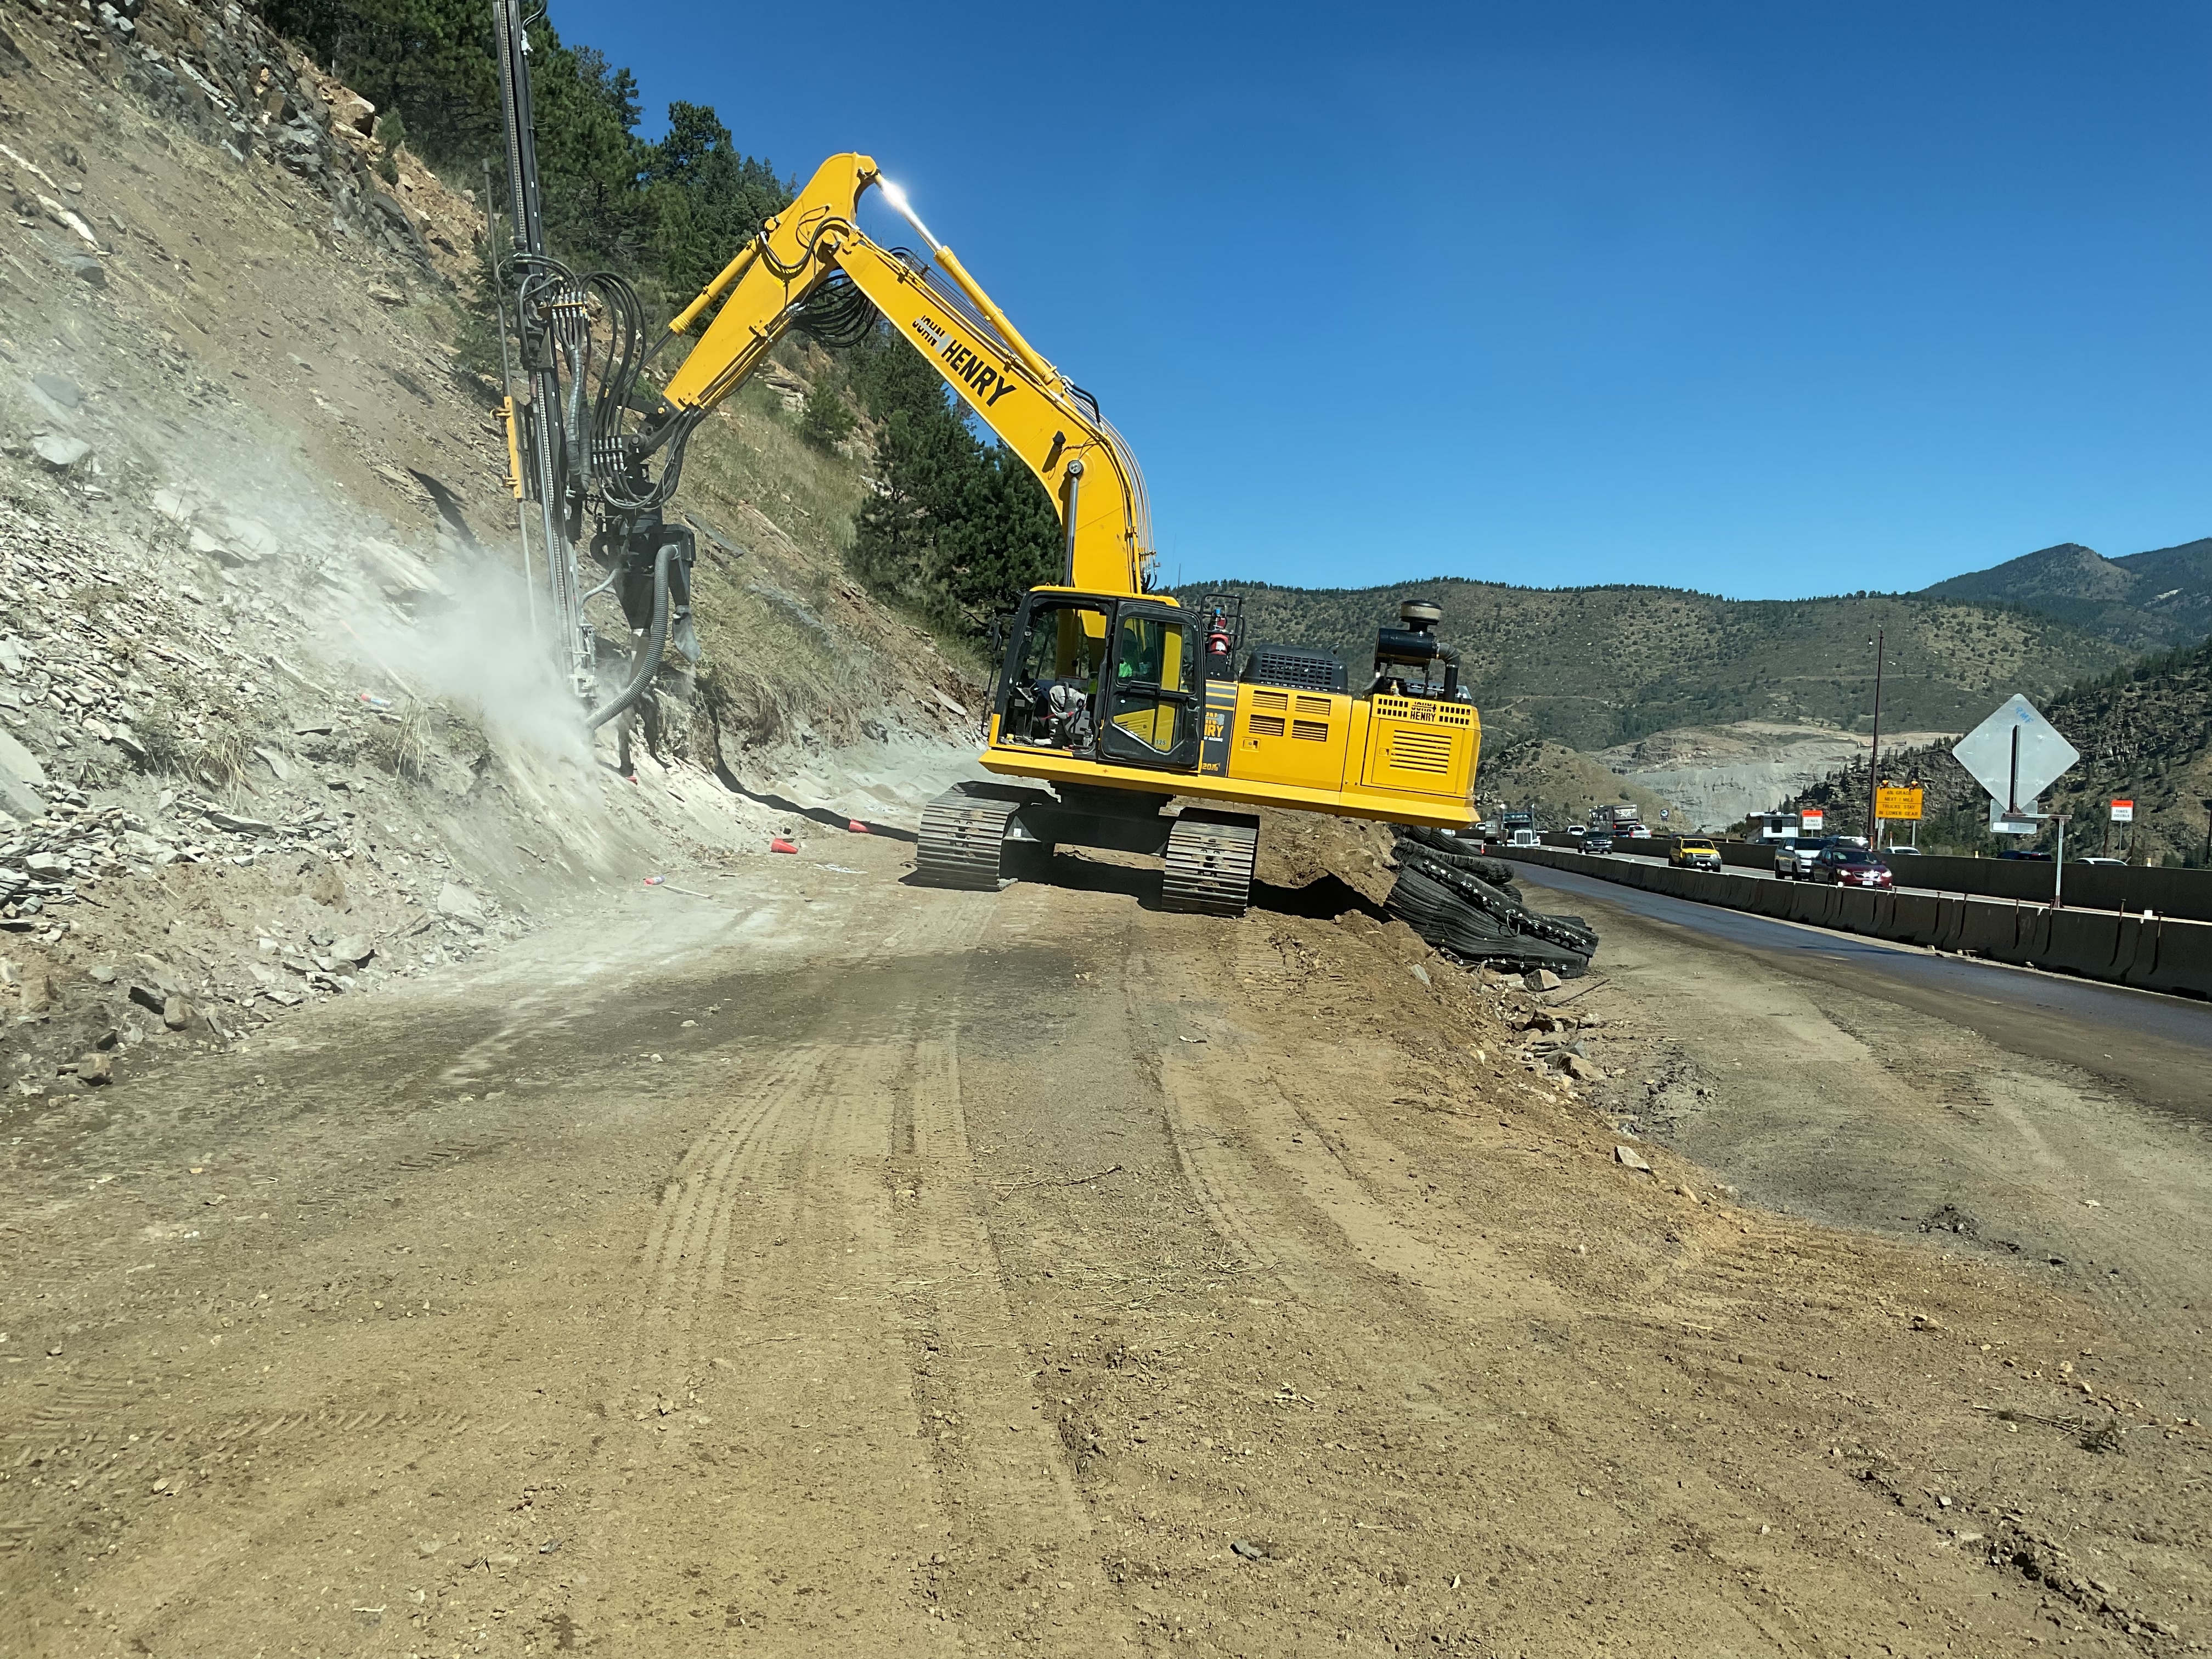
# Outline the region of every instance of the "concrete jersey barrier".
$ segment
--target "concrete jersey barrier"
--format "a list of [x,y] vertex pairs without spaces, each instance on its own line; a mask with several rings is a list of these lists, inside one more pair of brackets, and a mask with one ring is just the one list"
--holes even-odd
[[[2141,988],[2212,998],[2212,923],[2170,916],[2147,917],[2093,908],[2063,909],[1990,897],[1888,891],[1784,883],[1708,871],[1679,870],[1549,847],[1498,850],[1510,859],[1591,875],[1619,884],[1772,918],[1851,932],[1954,953],[1971,954]],[[2197,872],[2108,872],[2142,875],[2192,874]]]

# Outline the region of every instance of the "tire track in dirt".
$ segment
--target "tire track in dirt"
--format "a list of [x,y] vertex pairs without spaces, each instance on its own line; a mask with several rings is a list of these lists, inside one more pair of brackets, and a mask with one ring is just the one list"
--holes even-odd
[[786,1115],[819,1097],[823,1069],[834,1057],[827,1047],[809,1043],[786,1051],[757,1085],[741,1092],[685,1150],[665,1188],[641,1251],[638,1275],[647,1293],[629,1345],[632,1364],[621,1398],[625,1407],[635,1407],[641,1390],[656,1406],[668,1399],[691,1364],[693,1327],[701,1303],[720,1295],[736,1196],[778,1155],[775,1141]]
[[[989,1239],[962,1109],[957,1048],[970,953],[990,926],[994,907],[979,896],[930,896],[899,931],[919,962],[861,1008],[839,1002],[836,972],[821,970],[811,1026],[710,1117],[676,1158],[635,1257],[635,1280],[647,1294],[634,1322],[614,1423],[591,1476],[592,1558],[627,1559],[648,1586],[644,1598],[700,1616],[656,1619],[629,1633],[681,1652],[686,1632],[757,1632],[775,1653],[905,1650],[927,1639],[1048,1626],[1063,1583],[1091,1598],[1102,1584],[1097,1564],[1078,1559],[1091,1524],[1068,1473],[1065,1449],[1042,1413]],[[720,1559],[757,1563],[751,1577],[715,1586],[711,1611],[698,1605]],[[891,1563],[861,1540],[911,1538],[914,1555]]]
[[[1094,1526],[1071,1476],[1072,1446],[1045,1419],[988,1231],[962,1107],[957,1025],[916,1045],[912,1072],[912,1152],[891,1165],[902,1256],[921,1270],[899,1290],[914,1367],[915,1406],[943,1495],[954,1547],[925,1575],[933,1607],[957,1618],[987,1619],[1026,1645],[1047,1643],[1045,1650],[1086,1653],[1132,1629],[1119,1607],[1097,1601],[1109,1588],[1085,1547]],[[1077,1642],[1067,1646],[1060,1630],[1066,1601],[1088,1604]],[[978,1591],[973,1571],[988,1564],[1006,1577]]]
[[[1761,1236],[1693,1252],[1634,1255],[1609,1270],[1635,1314],[1596,1310],[1561,1286],[1482,1236],[1482,1217],[1453,1200],[1455,1140],[1472,1150],[1471,1132],[1446,1117],[1418,1146],[1376,1116],[1372,1102],[1403,1090],[1404,1053],[1326,1034],[1326,1012],[1292,990],[1278,1003],[1304,1030],[1251,1022],[1249,1006],[1223,1014],[1188,954],[1163,963],[1157,955],[1131,960],[1129,1024],[1154,1059],[1176,1154],[1209,1225],[1268,1273],[1298,1309],[1301,1332],[1414,1430],[1415,1444],[1482,1449],[1478,1465],[1454,1477],[1449,1460],[1410,1481],[1377,1518],[1418,1537],[1402,1547],[1442,1559],[1489,1559],[1528,1592],[1626,1522],[1622,1540],[1605,1549],[1601,1583],[1609,1605],[1650,1607],[1661,1642],[1687,1635],[1657,1610],[1694,1585],[1703,1652],[1828,1652],[1821,1631],[1853,1625],[1872,1586],[1890,1583],[1894,1550],[1917,1546],[1921,1522],[1875,1509],[1856,1484],[1792,1470],[1705,1430],[1705,1411],[1680,1423],[1622,1392],[1621,1373],[1685,1366],[1756,1416],[1778,1368],[1810,1376],[1807,1353],[1769,1353],[1737,1335],[1760,1299],[1772,1305],[1776,1266]],[[1588,1634],[1571,1622],[1577,1601],[1535,1595],[1486,1637],[1562,1651]],[[1820,1547],[1830,1571],[1809,1583],[1763,1577],[1768,1528]],[[1917,1621],[1942,1604],[1973,1607],[1959,1558],[1932,1601],[1916,1589],[1902,1608]],[[1805,1269],[1832,1280],[1855,1254],[1846,1243],[1802,1250]],[[1504,1505],[1528,1498],[1519,1517],[1469,1511],[1470,1479]],[[1582,1479],[1583,1517],[1543,1498]],[[1328,1553],[1304,1524],[1282,1547]],[[1884,1426],[1870,1404],[1856,1409],[1869,1440]],[[1386,1416],[1370,1430],[1394,1445],[1405,1430]],[[1635,1503],[1603,1501],[1604,1488],[1636,1491]],[[1432,1206],[1433,1174],[1449,1194]]]

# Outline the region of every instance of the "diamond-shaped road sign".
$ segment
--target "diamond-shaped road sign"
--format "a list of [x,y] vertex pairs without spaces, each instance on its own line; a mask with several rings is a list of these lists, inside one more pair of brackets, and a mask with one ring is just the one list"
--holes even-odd
[[2079,760],[2081,755],[2022,696],[2014,696],[1954,748],[1954,756],[2010,816],[2025,815],[2042,792]]

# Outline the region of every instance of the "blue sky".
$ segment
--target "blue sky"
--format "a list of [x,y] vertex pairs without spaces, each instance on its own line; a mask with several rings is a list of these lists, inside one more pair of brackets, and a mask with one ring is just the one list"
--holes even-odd
[[[804,8],[561,0],[556,25],[636,71],[650,112],[678,98],[714,104],[744,148],[802,177],[830,152],[869,151],[1048,357],[1097,395],[1145,465],[1165,574],[1345,586],[1444,573],[1548,586],[1647,580],[1750,598],[1916,586],[2066,539],[2119,556],[2212,532],[2212,4],[1565,2],[1449,6],[841,4]],[[871,230],[912,240],[883,210]]]

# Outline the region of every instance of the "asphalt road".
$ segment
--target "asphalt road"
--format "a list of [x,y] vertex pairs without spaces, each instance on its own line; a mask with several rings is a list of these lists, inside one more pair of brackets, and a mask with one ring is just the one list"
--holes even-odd
[[1796,924],[1650,892],[1542,866],[1522,864],[1522,884],[1590,901],[1697,934],[1760,957],[1778,972],[1874,994],[1966,1027],[2014,1052],[2081,1068],[2126,1087],[2144,1103],[2212,1124],[2212,1005]]

